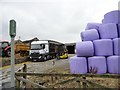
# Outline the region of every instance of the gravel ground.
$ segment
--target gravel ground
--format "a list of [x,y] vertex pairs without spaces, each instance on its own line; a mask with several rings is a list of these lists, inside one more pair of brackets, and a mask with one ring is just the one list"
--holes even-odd
[[[27,65],[27,71],[30,72],[39,73],[37,72],[42,73],[44,73],[46,70],[59,67],[66,66],[67,69],[69,67],[69,63],[68,59],[65,59],[61,60],[63,59],[59,60],[54,59],[52,60],[51,60],[43,62],[34,62],[30,64]],[[34,68],[33,69],[33,67],[34,67]]]

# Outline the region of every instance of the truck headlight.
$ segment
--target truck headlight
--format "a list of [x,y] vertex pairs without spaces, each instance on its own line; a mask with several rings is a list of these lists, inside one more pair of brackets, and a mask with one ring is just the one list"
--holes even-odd
[[41,57],[42,56],[39,56],[39,60]]
[[32,58],[30,55],[30,60]]

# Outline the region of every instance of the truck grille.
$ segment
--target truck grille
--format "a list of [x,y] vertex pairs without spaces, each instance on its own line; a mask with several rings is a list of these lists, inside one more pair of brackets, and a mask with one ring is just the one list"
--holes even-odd
[[38,53],[31,53],[31,57],[39,57],[41,55]]

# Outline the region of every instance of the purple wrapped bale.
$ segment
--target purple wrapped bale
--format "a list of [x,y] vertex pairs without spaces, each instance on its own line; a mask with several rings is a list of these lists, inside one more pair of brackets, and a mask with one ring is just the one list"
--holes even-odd
[[107,24],[107,23],[103,18],[102,23],[103,24]]
[[104,15],[104,23],[114,23],[119,24],[120,22],[120,10],[117,10],[109,12]]
[[90,73],[103,74],[107,72],[106,59],[104,56],[96,56],[92,57],[89,57],[88,59],[88,63],[89,71]]
[[120,74],[120,56],[109,56],[107,59],[108,71],[109,73],[114,74]]
[[117,24],[118,30],[118,37],[120,37],[120,24]]
[[81,56],[93,56],[94,55],[94,51],[93,42],[91,41],[85,41],[83,42],[77,42],[76,45],[76,53],[78,57]]
[[102,20],[102,24],[105,24],[105,22],[103,18]]
[[85,29],[85,30],[94,29],[98,30],[99,29],[99,25],[102,25],[99,23],[88,23]]
[[86,74],[87,72],[87,62],[85,57],[79,57],[73,56],[75,57],[70,57],[69,61],[70,65],[70,72],[73,74]]
[[90,41],[99,39],[99,35],[97,30],[95,29],[90,30],[92,29],[81,32],[81,39],[84,41]]
[[93,42],[95,50],[95,55],[98,56],[106,56],[113,55],[113,43],[111,39],[102,39],[98,40],[94,40]]
[[113,39],[114,52],[115,55],[120,55],[120,38],[117,38]]
[[117,26],[117,25],[113,23],[109,23],[107,24],[103,24],[99,26],[99,30],[100,38],[103,39],[110,39],[117,38],[118,37]]
[[76,69],[76,59],[75,61],[76,56],[72,57],[69,58],[70,69],[70,73],[75,73]]

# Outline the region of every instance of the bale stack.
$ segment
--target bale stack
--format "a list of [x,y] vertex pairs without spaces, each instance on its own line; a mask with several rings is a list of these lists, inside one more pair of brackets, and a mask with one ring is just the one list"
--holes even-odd
[[102,23],[88,23],[85,29],[85,31],[81,32],[81,36],[82,42],[77,42],[76,45],[76,56],[72,57],[69,59],[70,65],[70,72],[73,74],[83,74],[88,73],[105,74],[103,73],[119,74],[120,72],[120,37],[120,20],[119,15],[120,17],[120,12],[119,10],[115,10],[115,11],[108,12],[108,13],[104,15],[104,20],[103,18]]

